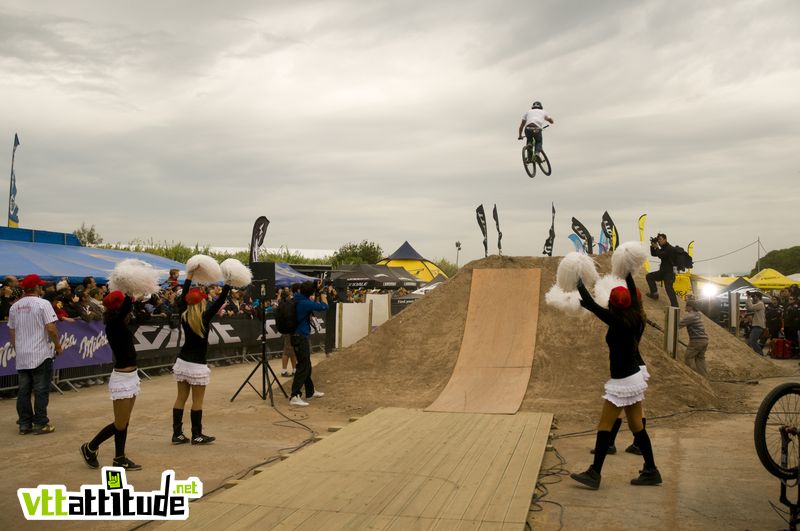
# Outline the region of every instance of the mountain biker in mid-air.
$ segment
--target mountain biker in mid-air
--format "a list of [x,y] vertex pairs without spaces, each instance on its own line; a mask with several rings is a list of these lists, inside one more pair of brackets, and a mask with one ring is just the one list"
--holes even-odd
[[[518,139],[522,140],[523,129],[529,145],[535,140],[535,145],[534,149],[537,156],[542,150],[543,139],[542,138],[542,131],[546,121],[553,125],[554,119],[543,110],[541,102],[534,101],[530,110],[525,113],[519,126]],[[532,155],[529,160],[533,160]]]

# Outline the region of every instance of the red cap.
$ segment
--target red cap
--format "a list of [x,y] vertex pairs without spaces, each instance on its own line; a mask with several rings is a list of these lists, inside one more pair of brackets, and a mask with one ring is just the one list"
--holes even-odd
[[626,309],[631,306],[631,299],[629,290],[626,287],[618,286],[613,288],[610,295],[609,304],[617,308]]
[[186,301],[188,305],[192,305],[200,303],[203,300],[207,299],[208,295],[202,290],[198,288],[191,288],[186,297]]
[[116,290],[109,293],[103,298],[102,303],[105,308],[109,310],[116,310],[123,304],[125,296],[124,293],[118,290]]
[[45,282],[36,274],[31,274],[24,277],[19,283],[20,287],[25,290],[29,289],[45,284]]

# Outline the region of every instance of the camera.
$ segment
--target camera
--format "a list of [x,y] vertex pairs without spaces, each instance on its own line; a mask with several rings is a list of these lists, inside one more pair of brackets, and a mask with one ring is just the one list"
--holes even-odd
[[653,245],[658,245],[658,238],[657,236],[655,237],[650,237],[650,244]]

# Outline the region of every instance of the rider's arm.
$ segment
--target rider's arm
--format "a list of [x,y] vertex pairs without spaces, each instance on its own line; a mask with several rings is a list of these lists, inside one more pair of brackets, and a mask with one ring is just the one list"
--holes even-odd
[[554,119],[548,115],[548,116],[545,117],[545,120],[549,122],[550,124],[554,124]]
[[520,123],[518,134],[518,139],[522,139],[523,137],[523,130],[525,126],[525,119],[522,119],[522,120]]

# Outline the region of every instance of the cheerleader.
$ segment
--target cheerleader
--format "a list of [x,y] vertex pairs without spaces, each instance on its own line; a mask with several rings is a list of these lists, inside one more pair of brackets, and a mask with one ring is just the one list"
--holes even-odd
[[210,371],[206,359],[210,326],[212,320],[226,302],[231,286],[226,283],[217,299],[210,304],[207,303],[207,294],[199,288],[191,288],[194,272],[187,263],[190,270],[187,274],[178,304],[184,341],[173,368],[177,384],[177,396],[173,408],[173,427],[172,444],[184,444],[190,441],[182,432],[182,427],[184,407],[191,391],[192,401],[190,415],[192,427],[191,444],[208,444],[214,441],[215,437],[202,434],[202,424],[203,402],[206,387],[210,381]]
[[101,444],[113,436],[115,444],[115,456],[113,460],[113,466],[121,467],[127,470],[139,470],[143,468],[126,457],[125,448],[129,422],[136,398],[140,390],[140,380],[138,374],[136,353],[133,334],[127,325],[130,321],[133,299],[129,296],[117,290],[111,292],[103,298],[102,303],[105,308],[104,317],[106,336],[113,354],[114,366],[108,385],[113,405],[114,421],[100,430],[92,440],[81,445],[80,450],[82,457],[88,466],[95,469],[99,466],[97,455]]
[[637,358],[638,340],[644,325],[638,293],[630,272],[625,278],[627,287],[617,286],[610,293],[608,309],[603,308],[596,303],[580,280],[577,285],[581,306],[592,312],[609,327],[606,336],[609,352],[611,379],[606,382],[603,406],[597,432],[594,453],[594,461],[584,473],[571,473],[571,478],[593,489],[599,488],[603,463],[609,448],[612,428],[619,415],[624,411],[636,445],[644,457],[644,467],[639,476],[631,480],[632,485],[657,485],[663,482],[654,460],[651,442],[642,421],[643,415],[642,403],[647,385],[643,371],[639,367]]

